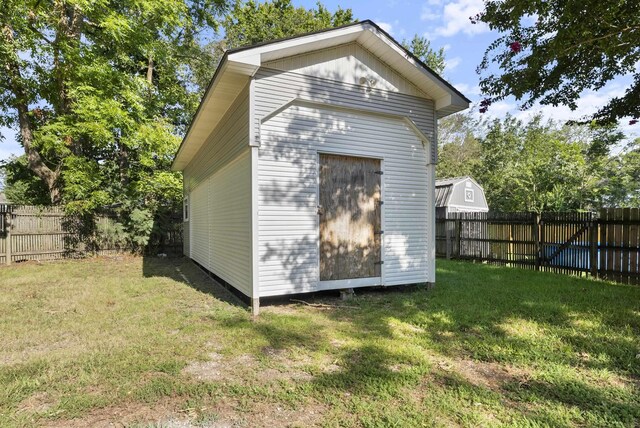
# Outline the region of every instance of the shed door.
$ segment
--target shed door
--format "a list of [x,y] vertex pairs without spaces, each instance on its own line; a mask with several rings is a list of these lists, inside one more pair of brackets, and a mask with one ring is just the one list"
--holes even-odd
[[320,252],[320,280],[335,280],[374,277],[380,276],[381,245],[381,181],[380,160],[374,159],[322,154],[320,158],[319,186]]

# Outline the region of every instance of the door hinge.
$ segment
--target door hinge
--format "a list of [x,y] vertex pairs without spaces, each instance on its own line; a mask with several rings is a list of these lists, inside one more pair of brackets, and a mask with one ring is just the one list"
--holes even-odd
[[384,203],[385,202],[381,200],[377,200],[379,201],[375,201],[380,205],[383,205]]
[[374,264],[379,264],[380,265],[384,264],[384,261],[376,261],[378,262],[374,262]]
[[380,235],[384,234],[384,231],[382,230],[378,230],[380,231],[374,231],[374,235]]
[[384,172],[380,170],[378,171],[374,171],[374,174],[383,175]]

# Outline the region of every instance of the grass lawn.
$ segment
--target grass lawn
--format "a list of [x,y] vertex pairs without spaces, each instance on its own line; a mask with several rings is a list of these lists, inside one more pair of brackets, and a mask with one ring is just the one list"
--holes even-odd
[[21,265],[0,268],[0,426],[105,426],[114,421],[127,426],[433,426],[638,426],[640,422],[640,288],[530,271],[438,260],[438,282],[434,291],[416,287],[403,290],[359,292],[351,302],[322,297],[320,308],[291,303],[264,307],[261,316],[253,322],[248,311],[187,260],[122,258]]

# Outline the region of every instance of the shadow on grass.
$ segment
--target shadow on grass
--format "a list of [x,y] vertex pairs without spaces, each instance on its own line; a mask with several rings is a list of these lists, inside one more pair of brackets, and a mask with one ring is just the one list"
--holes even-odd
[[[629,425],[640,419],[640,346],[640,288],[558,275],[467,263],[439,261],[437,285],[431,292],[419,287],[376,290],[358,290],[356,299],[344,303],[326,294],[307,296],[305,301],[327,303],[336,308],[268,306],[259,319],[252,321],[248,313],[233,313],[220,320],[220,314],[211,314],[212,319],[251,349],[268,349],[316,354],[330,358],[323,369],[314,375],[308,386],[328,403],[346,406],[344,396],[370,403],[396,400],[408,391],[424,395],[424,400],[439,400],[438,394],[443,394],[461,407],[458,423],[477,410],[470,403],[488,401],[488,406],[504,406],[534,422],[546,425],[581,423]],[[218,285],[190,261],[148,258],[144,264],[145,276],[166,276],[225,301],[244,306],[224,288]],[[444,372],[433,365],[433,356],[458,360],[493,363],[517,367],[528,375],[523,379],[514,377],[498,380],[492,388],[473,383],[461,375]],[[608,374],[631,383],[600,382],[599,377]],[[346,344],[337,346],[340,337]]]
[[[559,275],[457,262],[440,262],[436,289],[429,291],[416,287],[405,292],[360,290],[357,298],[347,304],[358,308],[322,311],[321,316],[345,326],[346,337],[355,344],[337,352],[339,369],[318,374],[312,382],[319,391],[332,391],[336,397],[346,393],[377,398],[398,396],[406,388],[415,388],[433,369],[424,354],[439,355],[456,360],[469,360],[518,367],[533,380],[501,381],[495,392],[508,398],[519,412],[528,412],[528,418],[542,424],[564,423],[563,417],[575,421],[574,409],[580,409],[582,422],[631,424],[640,419],[640,322],[640,288]],[[320,326],[302,310],[278,327],[261,322],[255,327],[275,347],[307,347],[317,350],[330,349],[334,332]],[[599,380],[599,376],[615,377],[611,382]],[[543,403],[532,411],[528,403]],[[563,409],[564,415],[557,412],[558,405]],[[468,388],[489,389],[472,385]],[[618,379],[626,379],[622,385]]]
[[224,287],[209,276],[193,262],[184,257],[163,257],[143,256],[143,276],[148,278],[151,277],[164,277],[169,278],[177,282],[186,284],[200,292],[208,294],[221,301],[240,307],[247,308],[246,304],[239,299],[236,295]]

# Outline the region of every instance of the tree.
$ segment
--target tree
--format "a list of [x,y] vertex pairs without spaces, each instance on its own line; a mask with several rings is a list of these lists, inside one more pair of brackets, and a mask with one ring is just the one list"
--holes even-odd
[[483,122],[477,119],[470,113],[464,114],[455,114],[439,120],[438,127],[438,162],[436,168],[436,173],[437,177],[446,178],[464,176],[473,176],[475,172],[480,166],[482,148],[479,141],[479,130],[483,127]]
[[438,51],[432,49],[431,46],[430,41],[424,37],[421,37],[415,34],[411,41],[403,40],[402,45],[438,74],[442,74],[444,72],[446,64],[445,59],[444,48],[440,48]]
[[471,18],[472,23],[483,22],[501,34],[487,49],[477,72],[481,75],[480,88],[488,97],[482,102],[481,111],[485,111],[491,103],[513,95],[525,109],[538,102],[544,105],[565,105],[575,110],[577,101],[585,90],[598,90],[613,79],[626,74],[633,74],[633,80],[623,96],[610,99],[607,104],[595,113],[592,118],[600,124],[612,124],[625,117],[631,117],[634,125],[640,118],[640,72],[635,66],[640,60],[640,3],[636,0],[607,1],[593,0],[557,0],[543,1],[521,0],[491,0],[485,2],[485,11]]
[[70,209],[88,211],[100,206],[126,200],[132,204],[160,202],[174,197],[181,184],[179,175],[168,171],[179,140],[177,134],[183,132],[198,102],[205,76],[210,76],[213,69],[210,55],[203,48],[206,37],[216,29],[216,17],[224,5],[223,0],[109,0],[102,2],[88,2],[73,0],[11,0],[4,2],[1,12],[0,72],[0,124],[19,130],[19,140],[25,151],[24,163],[44,184],[52,204],[65,202]]
[[[620,142],[621,135],[615,127],[604,128],[593,126],[561,125],[551,121],[543,122],[539,115],[526,123],[509,116],[503,120],[496,119],[488,124],[479,139],[481,148],[480,160],[474,171],[476,179],[484,186],[490,208],[499,211],[557,211],[594,210],[606,205],[615,191],[607,182],[607,166],[612,160],[609,150]],[[626,170],[622,175],[630,173]]]
[[234,48],[292,36],[356,22],[351,9],[343,9],[339,7],[336,11],[332,13],[318,1],[316,9],[306,9],[302,7],[294,7],[290,0],[276,0],[264,2],[246,1],[237,0],[223,22],[225,37],[222,42],[225,48]]
[[631,207],[640,208],[640,138],[629,144],[626,150],[613,157],[606,165],[606,171],[605,180],[603,184],[607,190],[602,202],[602,206],[621,207]]
[[4,190],[5,196],[10,203],[25,205],[45,205],[50,202],[49,195],[39,178],[28,168],[26,155],[16,157],[12,157],[3,163],[0,163],[0,174],[2,174],[4,179]]

